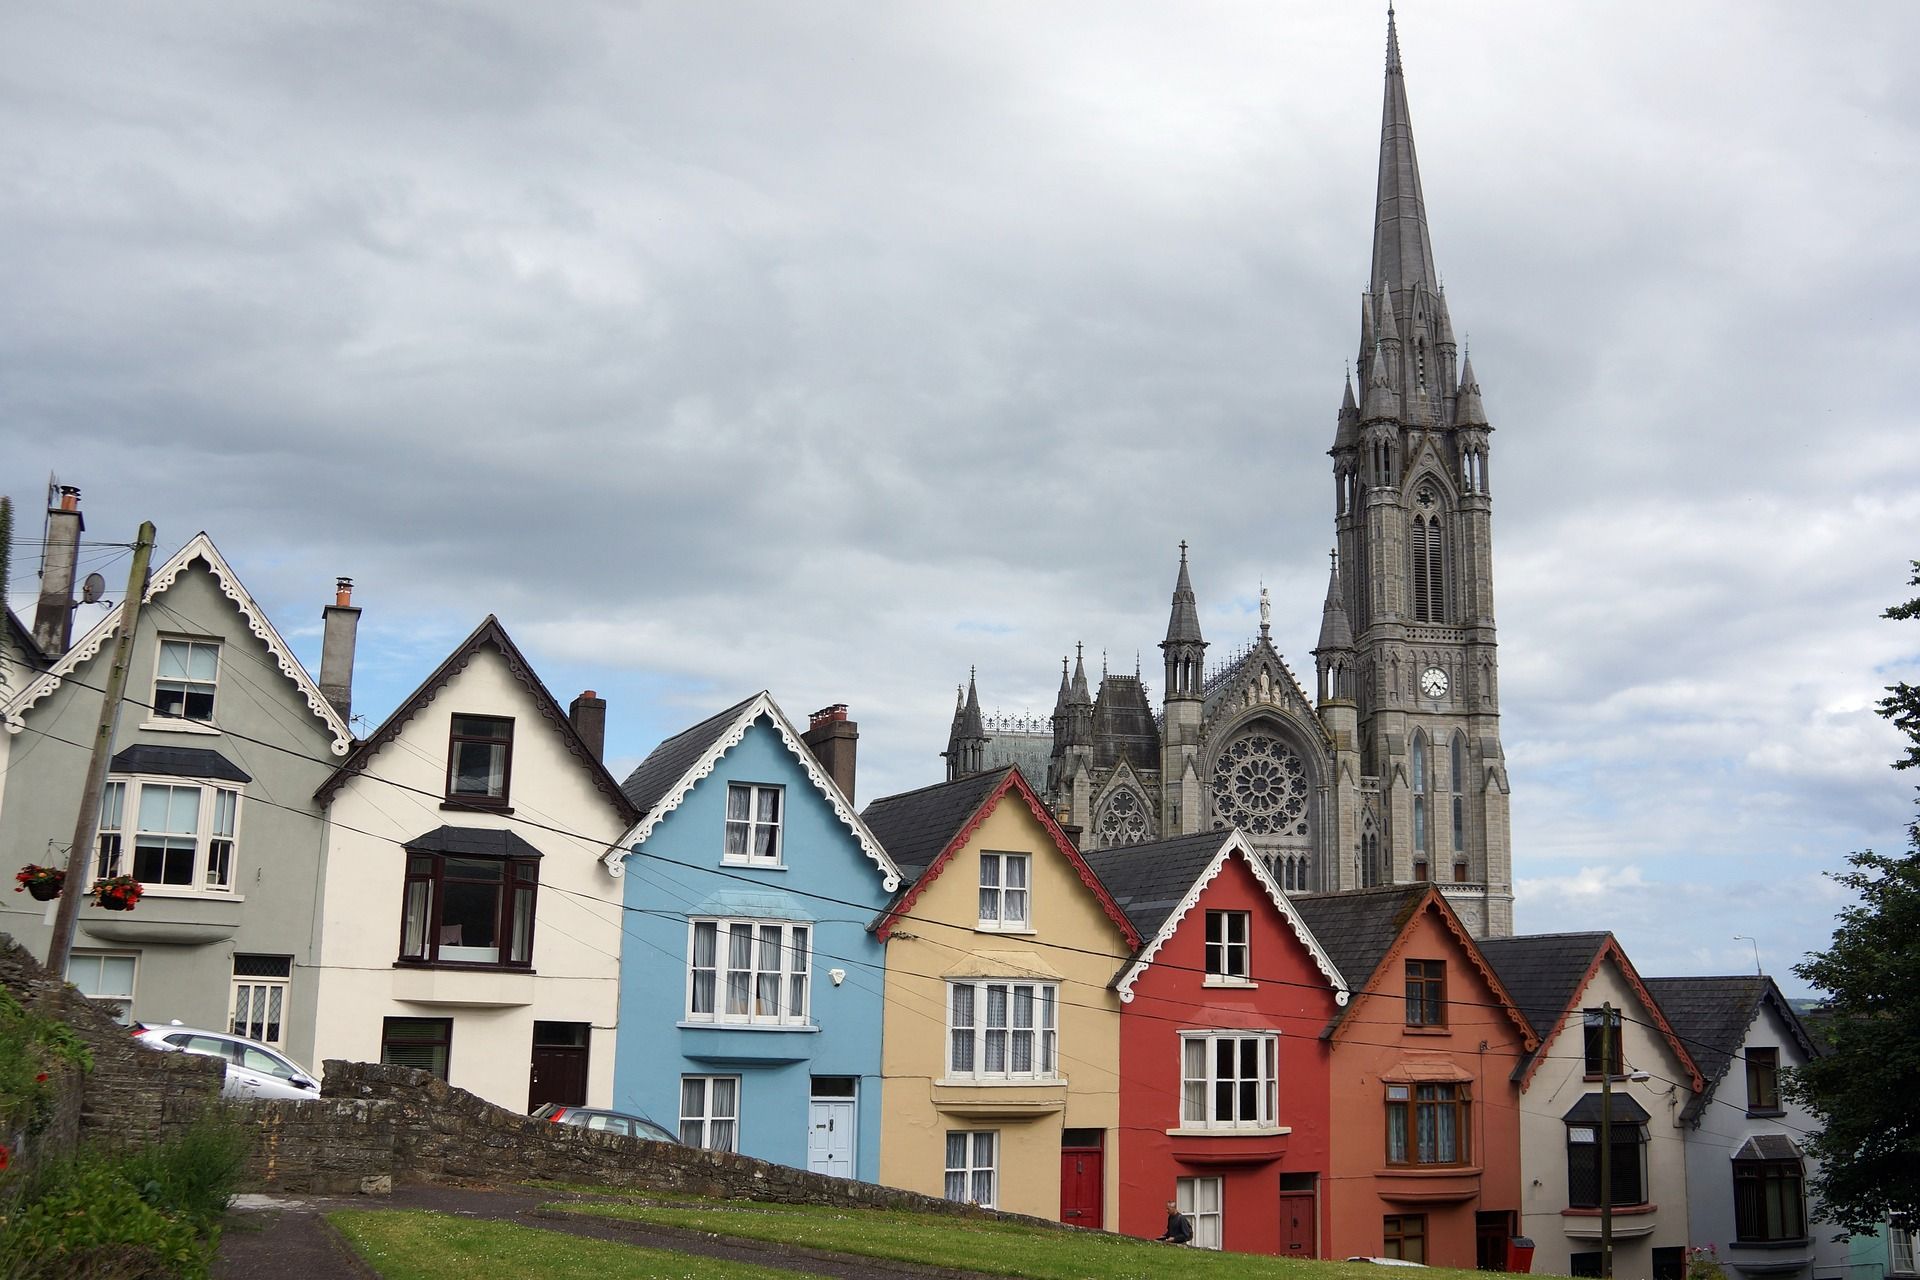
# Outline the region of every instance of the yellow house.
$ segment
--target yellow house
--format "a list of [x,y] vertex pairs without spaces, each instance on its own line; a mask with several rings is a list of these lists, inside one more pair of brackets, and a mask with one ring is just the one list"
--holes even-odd
[[1008,768],[874,801],[862,816],[906,877],[906,885],[873,925],[887,945],[880,1180],[889,1185],[1093,1228],[1112,1222],[1117,1193],[1119,1002],[1108,983],[1139,942],[1129,922],[1017,770]]

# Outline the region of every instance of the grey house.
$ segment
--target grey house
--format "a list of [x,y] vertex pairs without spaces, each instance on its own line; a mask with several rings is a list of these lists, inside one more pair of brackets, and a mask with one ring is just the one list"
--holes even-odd
[[1762,975],[1650,978],[1646,984],[1700,1067],[1706,1086],[1684,1108],[1690,1240],[1697,1246],[1712,1244],[1731,1277],[1835,1277],[1847,1274],[1849,1246],[1833,1239],[1834,1227],[1810,1220],[1805,1184],[1810,1170],[1798,1143],[1819,1127],[1817,1120],[1782,1095],[1780,1073],[1803,1064],[1818,1051],[1814,1040],[1772,980]]
[[[314,793],[352,746],[346,722],[356,615],[343,588],[324,614],[328,629],[326,697],[204,532],[153,571],[140,613],[88,877],[127,873],[141,880],[145,895],[132,911],[114,911],[83,901],[68,976],[82,991],[108,1002],[123,1019],[234,1028],[311,1062],[322,828]],[[124,603],[76,640],[70,639],[72,582],[45,585],[34,631],[48,665],[7,686],[0,710],[0,867],[65,863]],[[0,927],[42,957],[49,943],[54,906],[8,892],[0,903]],[[78,511],[70,508],[52,522],[55,538],[79,534]]]

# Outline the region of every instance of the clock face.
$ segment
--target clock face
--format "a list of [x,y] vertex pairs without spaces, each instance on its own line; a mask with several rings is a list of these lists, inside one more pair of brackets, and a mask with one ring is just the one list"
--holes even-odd
[[1437,700],[1446,695],[1449,685],[1446,673],[1438,667],[1429,667],[1420,676],[1420,688],[1429,698]]

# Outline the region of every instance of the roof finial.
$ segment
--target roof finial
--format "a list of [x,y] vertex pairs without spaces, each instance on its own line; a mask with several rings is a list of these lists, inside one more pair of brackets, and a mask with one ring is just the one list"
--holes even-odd
[[1187,560],[1188,544],[1186,540],[1182,539],[1179,544],[1179,548],[1181,555],[1181,560],[1184,564]]
[[1397,33],[1395,23],[1395,11],[1390,3],[1388,10],[1388,31],[1387,70],[1390,72],[1399,70],[1401,65],[1397,39]]

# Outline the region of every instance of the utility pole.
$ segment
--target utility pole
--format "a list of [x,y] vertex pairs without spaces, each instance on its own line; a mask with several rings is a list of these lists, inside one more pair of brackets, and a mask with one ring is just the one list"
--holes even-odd
[[1601,1037],[1602,1115],[1600,1120],[1599,1191],[1601,1258],[1600,1280],[1613,1280],[1613,1235],[1611,1111],[1614,1041],[1613,1021],[1614,1011],[1610,1002],[1603,1002]]
[[115,644],[113,662],[107,682],[71,846],[45,965],[57,977],[64,978],[73,943],[84,879],[91,857],[119,707],[123,695],[156,536],[155,525],[150,520],[139,527]]

